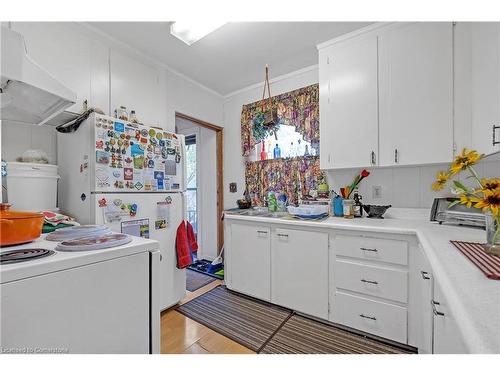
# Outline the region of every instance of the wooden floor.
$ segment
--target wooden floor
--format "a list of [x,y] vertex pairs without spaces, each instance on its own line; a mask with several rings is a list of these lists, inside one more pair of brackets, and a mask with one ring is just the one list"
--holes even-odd
[[[220,334],[175,311],[175,306],[161,314],[161,354],[255,354],[255,352]],[[215,281],[193,292],[187,292],[187,297],[180,302],[181,305],[197,297],[222,284],[222,280],[215,280]]]

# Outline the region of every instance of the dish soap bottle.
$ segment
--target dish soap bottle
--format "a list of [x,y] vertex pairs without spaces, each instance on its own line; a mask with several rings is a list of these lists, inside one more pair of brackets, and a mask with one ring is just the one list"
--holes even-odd
[[281,148],[280,150],[279,146],[277,142],[276,145],[274,149],[274,159],[278,159],[281,158]]
[[276,212],[278,208],[277,200],[276,198],[276,194],[272,191],[270,191],[268,195],[268,208],[270,212]]

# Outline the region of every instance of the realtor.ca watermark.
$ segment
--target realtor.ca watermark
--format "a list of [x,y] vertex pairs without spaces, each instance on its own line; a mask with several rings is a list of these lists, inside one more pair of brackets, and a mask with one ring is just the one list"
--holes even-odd
[[68,348],[60,348],[38,347],[0,347],[0,353],[5,354],[65,354],[69,353]]

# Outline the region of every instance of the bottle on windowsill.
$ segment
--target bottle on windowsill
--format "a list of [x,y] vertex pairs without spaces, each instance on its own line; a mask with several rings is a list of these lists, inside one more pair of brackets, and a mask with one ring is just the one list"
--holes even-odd
[[279,146],[277,142],[276,145],[274,149],[274,159],[278,159],[281,158],[281,148],[280,150]]
[[260,156],[260,160],[262,161],[267,159],[267,154],[265,150],[265,143],[266,142],[262,141],[262,146]]

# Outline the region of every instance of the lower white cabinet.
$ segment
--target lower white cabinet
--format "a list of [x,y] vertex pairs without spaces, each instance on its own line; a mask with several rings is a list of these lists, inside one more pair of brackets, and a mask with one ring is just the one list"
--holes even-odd
[[387,303],[340,292],[335,292],[335,305],[333,308],[335,322],[350,327],[402,343],[407,343],[407,308]]
[[227,285],[232,289],[263,300],[270,301],[270,290],[271,286],[270,273],[270,256],[271,247],[270,226],[260,225],[254,225],[251,223],[233,223],[230,225],[231,237],[230,245],[228,249],[229,257],[227,261],[230,269],[230,281]]
[[309,315],[374,335],[418,348],[418,353],[468,353],[460,328],[441,288],[435,279],[431,267],[423,250],[415,238],[408,236],[344,231],[316,230],[303,226],[266,223],[231,219],[226,217],[225,234],[225,281],[229,289]]
[[398,270],[385,267],[376,267],[343,260],[336,260],[334,276],[335,284],[338,289],[351,290],[360,293],[403,303],[407,303],[408,293],[408,271]]
[[411,258],[412,265],[410,268],[410,288],[409,292],[410,296],[409,307],[409,325],[408,329],[409,335],[409,345],[417,347],[419,353],[428,354],[433,353],[433,313],[431,303],[433,299],[433,286],[434,278],[431,267],[421,246],[415,248]]
[[328,320],[328,233],[284,228],[275,228],[272,232],[271,261],[271,301],[276,304],[290,308],[303,313]]
[[436,354],[460,354],[468,352],[463,338],[461,334],[460,329],[454,317],[454,313],[450,308],[446,301],[445,296],[438,282],[434,281],[434,297],[432,301],[432,309],[434,318],[433,323],[434,332],[433,337],[433,352]]

